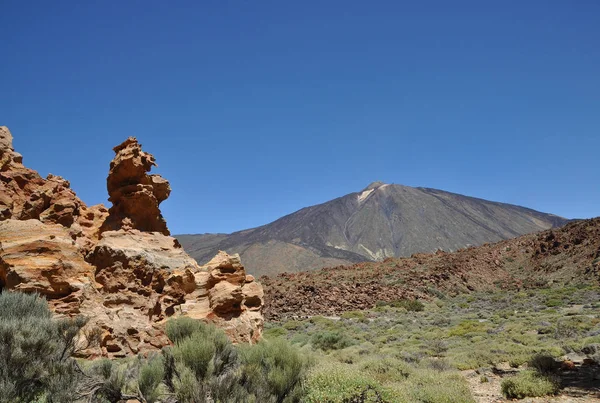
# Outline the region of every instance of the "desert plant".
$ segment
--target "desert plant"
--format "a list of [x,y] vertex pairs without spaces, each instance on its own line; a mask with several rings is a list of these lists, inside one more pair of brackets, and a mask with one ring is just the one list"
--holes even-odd
[[516,375],[504,380],[501,385],[502,392],[506,398],[517,398],[521,399],[527,397],[538,397],[556,394],[559,390],[559,384],[552,378],[538,373],[534,371],[523,371]]
[[302,355],[298,349],[281,339],[270,341],[264,341],[252,346],[246,346],[241,350],[242,364],[242,383],[249,393],[261,401],[286,402],[299,402],[304,393],[302,384],[311,362]]
[[355,344],[354,341],[339,332],[335,331],[322,331],[314,334],[311,339],[311,344],[316,348],[321,349],[325,351],[332,350],[336,350],[345,348]]
[[165,376],[165,364],[162,357],[158,355],[154,356],[149,358],[149,360],[140,367],[138,378],[138,385],[139,391],[146,401],[148,403],[153,403],[160,399],[162,382]]
[[309,403],[334,403],[357,402],[365,403],[386,402],[387,403],[406,401],[399,396],[391,398],[385,398],[394,392],[385,389],[382,385],[370,377],[362,373],[355,368],[351,366],[340,364],[327,364],[317,368],[311,372],[307,380],[307,394],[305,401]]
[[546,354],[535,354],[528,362],[528,367],[538,372],[538,373],[546,375],[551,373],[558,369],[559,365],[555,359],[551,356]]
[[5,291],[0,296],[0,401],[31,401],[42,397],[47,402],[68,402],[74,400],[79,372],[75,361],[71,357],[78,347],[78,334],[87,321],[81,317],[70,319],[54,320],[45,300],[39,296]]

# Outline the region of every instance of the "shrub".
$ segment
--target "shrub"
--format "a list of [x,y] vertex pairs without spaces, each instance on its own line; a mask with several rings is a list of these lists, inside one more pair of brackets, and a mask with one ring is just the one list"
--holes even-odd
[[368,374],[381,383],[398,382],[405,380],[413,371],[409,364],[404,361],[397,359],[385,357],[377,357],[363,362],[360,366],[361,371],[363,371]]
[[201,326],[193,333],[189,336],[178,341],[173,348],[173,355],[176,361],[182,363],[192,370],[199,380],[203,380],[208,377],[213,375],[218,376],[237,364],[238,357],[236,349],[231,343],[223,331],[212,325],[208,325],[198,322]]
[[508,398],[513,398],[538,397],[556,394],[559,390],[558,382],[551,378],[533,371],[524,371],[503,381],[501,387],[503,395]]
[[365,312],[361,311],[346,311],[348,312],[344,312],[341,316],[341,318],[346,319],[350,319],[365,320],[366,318]]
[[302,356],[298,349],[292,346],[286,340],[278,339],[271,341],[263,341],[253,346],[247,346],[241,350],[242,366],[242,383],[250,394],[261,401],[288,402],[299,402],[304,393],[302,384],[311,362]]
[[231,343],[223,331],[212,325],[186,318],[171,319],[167,325],[167,335],[176,339],[174,347],[163,352],[167,385],[176,395],[181,402],[228,401],[235,401],[243,395],[243,390],[239,384],[239,358],[237,350]]
[[[177,340],[172,348],[163,349],[164,377],[166,385],[181,403],[226,402],[243,402],[288,403],[299,402],[303,395],[302,382],[308,369],[309,361],[284,339],[275,339],[271,341],[263,341],[253,346],[248,345],[237,348],[233,346],[223,331],[213,326],[200,322],[190,323],[188,319],[176,319],[169,322],[167,332]],[[151,389],[157,382],[159,370],[150,370],[146,376]]]
[[90,401],[111,402],[116,402],[137,396],[127,396],[125,389],[135,370],[128,362],[121,363],[107,359],[103,359],[90,363],[86,370],[86,377],[80,387],[90,399]]
[[160,356],[156,355],[150,358],[148,362],[141,366],[138,378],[138,384],[139,390],[147,403],[151,403],[156,402],[161,394],[160,387],[165,376],[165,366],[163,360]]
[[375,380],[363,374],[354,367],[342,364],[327,364],[316,369],[309,374],[306,384],[307,393],[304,401],[308,403],[335,403],[358,402],[365,403],[386,402],[393,403],[406,401],[398,395],[394,396],[393,391],[385,388]]
[[404,300],[398,300],[391,303],[390,302],[390,306],[397,308],[404,308],[408,311],[412,311],[414,312],[419,311],[423,311],[424,309],[424,304],[421,302],[417,300],[406,300],[402,299]]
[[345,348],[355,344],[353,341],[346,336],[336,331],[335,332],[327,331],[322,331],[314,334],[311,339],[311,343],[315,348],[325,350],[323,351],[333,350],[337,350]]
[[287,330],[298,330],[304,326],[303,322],[294,320],[290,320],[283,325],[283,328]]
[[78,334],[86,323],[85,318],[54,320],[45,300],[39,296],[5,291],[0,296],[0,401],[31,401],[43,395],[48,402],[69,402],[74,400],[78,377],[76,362],[71,357],[78,347]]
[[182,317],[175,319],[171,319],[167,322],[166,327],[166,333],[169,338],[172,342],[176,344],[187,338],[191,337],[194,333],[202,331],[203,323],[197,320],[192,319],[187,317]]
[[406,397],[406,401],[413,403],[475,403],[465,378],[459,373],[454,371],[450,372],[441,372],[425,368],[421,368],[409,377],[406,382],[401,385],[400,390]]
[[288,333],[286,329],[282,327],[274,327],[266,329],[263,333],[263,337],[268,339],[281,337],[286,335]]
[[560,306],[563,304],[562,300],[553,298],[546,300],[546,306],[549,307],[555,307]]
[[542,354],[537,354],[531,358],[528,362],[528,367],[536,371],[541,374],[549,374],[553,372],[558,369],[559,365],[553,357],[548,355]]

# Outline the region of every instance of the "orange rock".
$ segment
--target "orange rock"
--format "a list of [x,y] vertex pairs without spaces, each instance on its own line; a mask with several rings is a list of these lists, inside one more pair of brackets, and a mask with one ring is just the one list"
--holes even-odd
[[263,287],[247,274],[237,255],[230,256],[222,251],[202,269],[170,234],[158,206],[170,193],[169,182],[159,176],[146,174],[155,163],[153,156],[144,152],[135,138],[130,138],[115,148],[116,155],[111,164],[107,184],[113,206],[108,210],[102,205],[87,207],[70,188],[69,182],[58,176],[50,175],[45,179],[22,165],[22,157],[12,149],[12,137],[8,129],[0,126],[0,288],[39,293],[47,297],[50,306],[57,315],[71,316],[81,314],[91,319],[86,327],[102,331],[100,346],[82,351],[80,357],[120,357],[157,350],[171,343],[163,331],[167,318],[181,315],[212,322],[224,329],[234,342],[257,342],[263,332]]
[[114,205],[109,209],[109,215],[101,229],[102,232],[110,230],[129,229],[137,229],[150,232],[159,232],[165,235],[170,234],[165,221],[159,209],[159,204],[168,198],[171,190],[168,181],[158,175],[149,175],[152,166],[156,166],[154,156],[141,150],[141,144],[133,137],[129,137],[126,141],[114,148],[116,155],[110,165],[110,170],[107,180],[109,199]]

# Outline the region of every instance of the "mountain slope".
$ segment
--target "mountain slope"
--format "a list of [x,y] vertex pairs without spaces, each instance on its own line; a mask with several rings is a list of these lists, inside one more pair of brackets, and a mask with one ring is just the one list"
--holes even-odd
[[321,315],[326,316],[338,315],[342,312],[373,308],[378,301],[395,301],[401,299],[429,299],[466,292],[505,289],[523,289],[562,285],[575,286],[579,284],[600,286],[600,217],[592,219],[569,222],[565,226],[477,247],[464,248],[453,253],[439,252],[428,254],[416,254],[407,258],[389,258],[379,262],[368,262],[297,273],[282,273],[276,276],[259,278],[265,289],[265,318],[276,319]]
[[375,182],[360,192],[355,192],[319,205],[308,207],[263,226],[230,234],[181,235],[177,237],[188,253],[202,263],[211,258],[218,249],[232,253],[240,253],[245,264],[250,272],[257,275],[306,270],[369,260],[375,261],[390,257],[408,256],[418,252],[431,252],[438,249],[453,251],[466,246],[498,241],[562,225],[568,221],[563,218],[512,205],[493,202],[428,188],[417,188]]

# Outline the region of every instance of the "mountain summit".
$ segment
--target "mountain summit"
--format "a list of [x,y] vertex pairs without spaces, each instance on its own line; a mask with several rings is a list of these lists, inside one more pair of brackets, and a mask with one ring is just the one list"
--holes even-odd
[[568,221],[564,218],[513,205],[489,201],[434,189],[373,182],[363,190],[317,205],[305,208],[263,226],[226,235],[220,234],[186,235],[176,236],[182,245],[192,257],[203,263],[211,258],[219,250],[240,254],[250,272],[257,275],[306,270],[355,262],[406,256],[419,252],[432,252],[438,249],[452,251],[468,246],[498,241],[562,225]]

